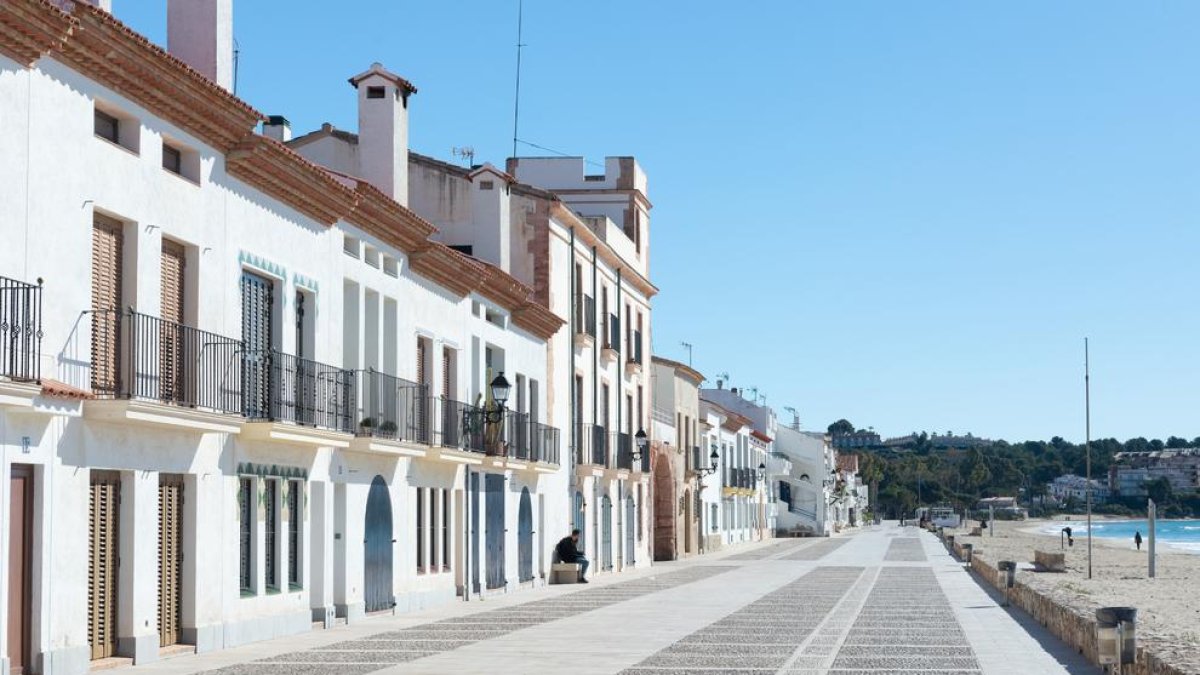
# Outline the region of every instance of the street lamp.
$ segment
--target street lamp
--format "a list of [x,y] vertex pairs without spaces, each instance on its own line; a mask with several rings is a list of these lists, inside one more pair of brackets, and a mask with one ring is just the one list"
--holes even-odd
[[710,465],[708,468],[696,467],[696,472],[701,480],[706,477],[716,472],[718,467],[719,457],[716,444],[712,444],[712,452],[709,457],[710,461]]
[[649,442],[647,435],[643,429],[640,429],[634,436],[635,442],[635,446],[632,453],[632,458],[635,462],[640,460],[643,454],[647,449]]
[[505,406],[512,388],[502,371],[491,381],[490,386],[493,400],[495,404],[494,409],[489,410],[485,410],[486,420],[491,423],[498,423],[503,417]]
[[765,464],[760,462],[757,468],[757,477],[760,482],[764,480],[766,476],[766,469]]

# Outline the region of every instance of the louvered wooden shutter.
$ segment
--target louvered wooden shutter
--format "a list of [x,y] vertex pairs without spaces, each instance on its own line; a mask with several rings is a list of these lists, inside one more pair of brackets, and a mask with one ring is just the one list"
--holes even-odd
[[253,593],[255,589],[252,571],[252,553],[253,517],[255,502],[253,488],[253,478],[240,478],[239,483],[239,491],[238,495],[239,505],[239,567],[240,589],[243,594]]
[[446,347],[443,348],[442,371],[443,379],[442,396],[446,399],[450,399],[452,390],[451,383],[451,350]]
[[88,587],[89,597],[88,634],[92,660],[115,655],[117,639],[117,599],[119,524],[120,476],[117,472],[93,471],[91,477],[91,491],[89,503],[89,550]]
[[299,587],[301,583],[300,574],[300,523],[302,519],[301,498],[305,485],[304,481],[291,481],[286,483],[287,487],[288,537],[288,576],[289,588]]
[[189,402],[192,397],[186,395],[184,383],[183,355],[184,343],[182,326],[184,322],[184,291],[185,255],[183,245],[163,239],[161,257],[161,295],[160,315],[162,319],[160,330],[160,399],[171,402]]
[[417,383],[423,385],[427,385],[425,364],[426,358],[426,351],[425,340],[422,338],[417,338],[417,351],[416,355],[417,361]]
[[182,475],[161,475],[159,489],[159,523],[158,560],[159,566],[158,629],[161,647],[178,643],[181,637],[182,621],[181,603],[182,599],[182,560],[183,534],[182,530],[184,489]]
[[120,326],[118,314],[121,308],[123,261],[123,243],[122,224],[118,221],[96,214],[94,218],[92,250],[92,342],[91,346],[92,368],[92,389],[98,393],[105,394],[117,393],[119,372],[118,345]]
[[278,511],[277,507],[278,485],[279,481],[275,479],[267,479],[265,483],[265,505],[266,515],[264,563],[265,567],[265,584],[270,589],[278,589],[277,545],[278,541]]

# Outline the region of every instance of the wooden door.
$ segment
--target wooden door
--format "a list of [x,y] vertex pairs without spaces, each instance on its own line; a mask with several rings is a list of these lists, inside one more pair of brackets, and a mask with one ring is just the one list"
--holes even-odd
[[89,595],[88,636],[92,660],[113,656],[116,652],[117,638],[117,613],[118,591],[120,474],[112,471],[92,471],[89,510],[89,548],[88,589]]
[[273,419],[272,348],[274,343],[273,328],[273,283],[269,279],[244,271],[241,284],[242,296],[243,382],[243,403],[245,416],[251,419]]
[[163,239],[161,254],[160,331],[160,399],[167,402],[194,403],[193,397],[188,396],[184,378],[184,296],[185,250],[183,246],[175,242]]
[[600,565],[600,569],[609,570],[613,569],[612,558],[612,506],[610,497],[605,493],[601,499]]
[[520,582],[532,581],[533,577],[533,520],[531,496],[527,487],[522,489],[519,505],[518,532],[518,573]]
[[160,475],[159,496],[158,560],[159,566],[158,627],[160,646],[174,645],[180,641],[182,632],[182,602],[183,520],[184,487],[182,475]]
[[118,394],[120,372],[119,351],[120,329],[120,316],[123,292],[122,286],[123,268],[123,225],[119,221],[96,214],[94,218],[92,248],[92,291],[91,295],[92,325],[91,358],[92,362],[91,383],[93,391],[103,394]]
[[504,588],[506,584],[505,555],[505,476],[497,474],[485,474],[486,510],[485,538],[486,542],[486,581],[488,589]]
[[30,670],[31,587],[32,583],[31,567],[33,513],[33,486],[32,467],[13,465],[11,470],[10,485],[8,580],[7,635],[7,654],[12,675],[23,675]]

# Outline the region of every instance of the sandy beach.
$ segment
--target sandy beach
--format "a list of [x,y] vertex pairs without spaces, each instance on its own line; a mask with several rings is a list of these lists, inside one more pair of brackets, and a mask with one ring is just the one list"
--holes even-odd
[[996,521],[993,537],[985,530],[982,537],[963,536],[968,530],[954,530],[957,541],[974,544],[974,550],[989,561],[1014,560],[1021,564],[1020,580],[1066,604],[1088,611],[1105,606],[1130,606],[1138,608],[1138,641],[1153,642],[1160,653],[1177,655],[1170,660],[1176,665],[1187,664],[1192,671],[1200,673],[1200,555],[1175,550],[1159,544],[1155,579],[1148,578],[1146,550],[1136,551],[1132,542],[1093,538],[1093,579],[1087,579],[1087,537],[1076,537],[1074,546],[1065,549],[1067,569],[1066,573],[1039,573],[1031,570],[1034,550],[1059,552],[1060,537],[1038,532],[1052,522],[1061,526],[1062,519],[1053,520]]

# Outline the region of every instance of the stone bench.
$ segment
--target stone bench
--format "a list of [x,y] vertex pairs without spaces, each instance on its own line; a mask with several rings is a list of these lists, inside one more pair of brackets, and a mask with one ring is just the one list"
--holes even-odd
[[969,536],[982,536],[982,528],[977,526],[971,529]]
[[1034,555],[1034,561],[1039,571],[1060,572],[1065,572],[1065,554],[1061,552],[1055,553],[1035,550]]
[[565,563],[560,562],[552,564],[551,571],[551,584],[574,584],[579,582],[579,577],[581,569],[581,565],[577,563]]

